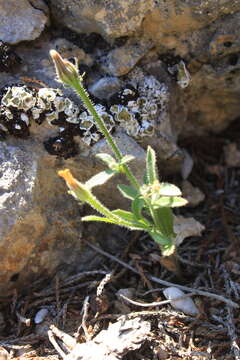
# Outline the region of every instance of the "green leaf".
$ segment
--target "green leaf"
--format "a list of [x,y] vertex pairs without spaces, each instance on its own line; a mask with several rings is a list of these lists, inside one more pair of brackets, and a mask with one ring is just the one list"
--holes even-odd
[[169,256],[173,254],[175,250],[175,246],[172,240],[171,239],[164,236],[158,232],[156,231],[152,231],[154,232],[149,232],[149,234],[158,245],[160,245],[161,251],[163,256]]
[[112,211],[113,214],[118,216],[124,219],[124,220],[131,221],[135,222],[136,220],[136,219],[133,213],[131,212],[120,209],[117,209]]
[[107,164],[108,167],[112,170],[116,172],[121,172],[121,168],[119,162],[118,162],[110,155],[106,153],[100,153],[95,156],[100,159]]
[[132,202],[131,207],[133,213],[135,217],[135,218],[139,219],[143,218],[142,214],[142,210],[145,204],[144,200],[138,197],[139,198],[135,198]]
[[116,209],[118,210],[113,210],[112,213],[113,215],[123,219],[126,223],[126,221],[129,223],[128,226],[131,226],[132,230],[134,228],[136,229],[148,231],[150,227],[151,229],[152,224],[142,217],[141,219],[136,219],[136,218],[132,212],[127,211],[120,209]]
[[121,184],[117,186],[119,190],[124,197],[129,199],[132,200],[136,198],[139,194],[137,190],[131,186],[126,185],[122,184]]
[[172,184],[168,183],[160,183],[160,188],[159,195],[166,196],[181,196],[182,194],[181,190],[176,186]]
[[181,197],[175,197],[161,196],[161,197],[153,202],[152,203],[154,209],[156,209],[162,207],[169,207],[173,208],[174,207],[178,207],[185,206],[188,202],[187,200]]
[[148,176],[147,178],[147,173],[145,172],[143,176],[143,184],[145,185],[149,185]]
[[103,217],[91,215],[83,217],[80,219],[83,221],[96,221],[103,222],[107,223],[118,224],[117,220],[115,220]]
[[123,157],[120,162],[121,165],[124,164],[128,163],[133,160],[134,160],[135,157],[131,155],[127,155],[123,156]]
[[162,246],[170,246],[172,245],[172,241],[171,238],[169,238],[161,234],[161,233],[157,231],[148,232],[150,233],[148,234],[152,237],[155,242]]
[[116,160],[110,155],[106,153],[100,153],[96,154],[96,157],[103,161],[104,162],[110,167],[111,164],[115,163],[117,164]]
[[147,151],[146,162],[146,166],[148,182],[151,184],[152,184],[156,181],[158,181],[158,176],[156,166],[156,155],[154,150],[149,146],[148,145]]
[[88,180],[85,184],[90,190],[96,186],[102,185],[107,182],[110,178],[112,178],[115,173],[114,171],[110,169],[107,169],[97,174]]
[[155,224],[158,228],[164,237],[171,238],[175,236],[174,230],[173,227],[173,214],[171,208],[167,207],[163,207],[153,210],[154,211],[155,219],[157,223],[157,225],[155,222]]
[[136,227],[135,225],[120,218],[116,219],[112,218],[107,218],[98,216],[90,215],[91,216],[86,216],[81,219],[83,221],[96,221],[108,223],[114,224],[116,225],[125,227],[131,230],[143,230],[145,229],[139,226]]

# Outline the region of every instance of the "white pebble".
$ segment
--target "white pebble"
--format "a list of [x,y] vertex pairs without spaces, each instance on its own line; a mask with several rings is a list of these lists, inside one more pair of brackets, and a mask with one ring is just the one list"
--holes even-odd
[[43,323],[43,321],[48,314],[49,313],[48,309],[44,308],[40,310],[36,313],[34,320],[35,324],[40,324],[42,321]]
[[169,300],[174,300],[170,302],[172,306],[172,307],[183,312],[188,315],[197,316],[199,313],[199,311],[190,297],[187,297],[183,299],[177,300],[174,299],[176,299],[185,295],[186,295],[183,291],[178,288],[174,287],[168,287],[170,288],[166,288],[163,292],[165,297]]

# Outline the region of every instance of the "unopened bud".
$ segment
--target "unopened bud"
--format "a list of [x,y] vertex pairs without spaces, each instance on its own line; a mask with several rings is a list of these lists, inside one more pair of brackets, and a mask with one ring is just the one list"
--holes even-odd
[[58,171],[58,175],[64,179],[67,185],[70,190],[70,193],[76,198],[82,202],[86,202],[88,199],[90,192],[86,186],[75,179],[71,173],[72,172],[68,169],[66,169],[64,170]]
[[58,52],[54,50],[50,50],[50,55],[54,63],[58,79],[58,80],[64,84],[72,86],[79,80],[79,75],[77,67],[69,61],[62,58]]
[[78,186],[77,181],[73,176],[70,170],[68,169],[64,169],[66,170],[62,170],[58,171],[58,175],[63,178],[64,178],[64,179],[68,186],[71,190],[77,187]]

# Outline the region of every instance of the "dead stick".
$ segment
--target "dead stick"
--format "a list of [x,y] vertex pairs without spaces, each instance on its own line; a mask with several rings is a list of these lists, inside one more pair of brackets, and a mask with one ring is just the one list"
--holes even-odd
[[128,302],[134,305],[144,307],[151,307],[164,305],[169,303],[184,299],[190,297],[194,295],[193,293],[190,293],[176,298],[175,299],[171,299],[165,300],[159,302],[145,303],[138,302],[131,299],[121,294],[119,296]]
[[[164,280],[162,280],[149,274],[145,275],[152,281],[160,284],[166,286],[173,286],[178,288],[184,291],[189,291],[193,294],[196,295],[209,297],[225,303],[232,307],[237,308],[239,308],[239,305],[231,300],[226,298],[223,296],[208,292],[196,289],[181,285],[172,283]],[[124,262],[116,257],[110,254],[99,248],[84,240],[85,243],[90,247],[99,253],[118,263],[124,267],[137,274],[140,275],[138,271],[133,267]]]

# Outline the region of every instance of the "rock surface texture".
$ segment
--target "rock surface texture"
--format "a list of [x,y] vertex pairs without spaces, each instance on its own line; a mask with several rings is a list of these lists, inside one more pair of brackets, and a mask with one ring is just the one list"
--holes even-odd
[[44,28],[47,22],[47,17],[41,9],[33,7],[29,1],[25,0],[17,0],[19,1],[11,0],[6,1],[4,0],[0,0],[0,40],[11,44],[15,44],[26,40],[30,41],[36,39],[40,35]]
[[[0,166],[1,170],[0,187],[0,264],[0,289],[6,292],[25,280],[33,279],[41,273],[52,275],[59,264],[71,264],[79,252],[81,245],[78,241],[80,228],[78,221],[79,209],[78,205],[69,201],[63,185],[56,175],[56,168],[52,162],[53,158],[46,156],[37,141],[30,140],[21,145],[18,139],[13,141],[0,143]],[[75,231],[72,227],[74,218]]]
[[79,33],[91,33],[96,32],[109,39],[109,40],[124,36],[133,35],[136,31],[140,29],[143,20],[146,15],[154,6],[154,0],[124,0],[120,1],[110,0],[81,0],[77,1],[71,0],[69,1],[61,0],[59,1],[51,1],[50,4],[53,15],[58,22],[59,22],[61,18],[61,23],[66,26]]
[[135,38],[137,43],[135,51],[133,46],[125,45],[121,48],[117,48],[108,54],[106,59],[105,70],[114,75],[122,75],[130,71],[129,63],[133,65],[154,45],[159,56],[165,57],[167,66],[176,57],[182,58],[186,63],[191,75],[191,81],[189,87],[183,91],[182,97],[187,104],[187,121],[182,131],[183,136],[210,131],[218,132],[226,127],[230,121],[239,116],[240,106],[239,99],[240,69],[239,52],[240,44],[239,40],[240,2],[236,0],[201,0],[172,0],[166,1],[140,0],[136,1],[94,0],[88,1],[61,0],[50,2],[52,11],[57,22],[60,18],[63,25],[79,33],[86,32],[97,32],[107,39],[114,40],[125,36]]
[[[107,151],[105,141],[100,141],[95,149],[83,151],[81,155],[69,160],[60,160],[46,153],[42,143],[44,138],[52,129],[41,130],[41,134],[26,140],[11,138],[5,142],[0,142],[0,259],[0,291],[4,290],[6,294],[14,287],[34,279],[41,274],[45,276],[52,276],[60,266],[67,269],[77,264],[81,258],[82,247],[80,238],[82,227],[80,218],[81,208],[76,200],[69,196],[65,184],[57,175],[57,170],[67,167],[71,169],[75,177],[84,181],[103,169],[103,165],[95,159],[94,155],[100,151]],[[140,178],[143,174],[145,155],[144,150],[125,134],[119,134],[115,140],[120,143],[122,150],[133,153],[138,159],[135,165],[136,174]],[[115,208],[126,205],[119,193],[109,198],[109,194],[116,193],[114,182],[110,181],[104,188],[94,192],[109,206]],[[122,183],[125,179],[117,179]]]

